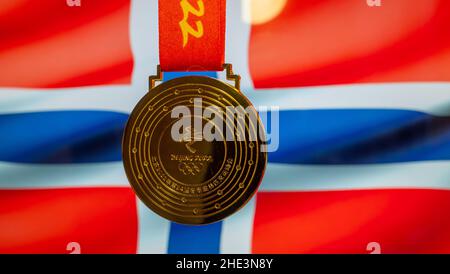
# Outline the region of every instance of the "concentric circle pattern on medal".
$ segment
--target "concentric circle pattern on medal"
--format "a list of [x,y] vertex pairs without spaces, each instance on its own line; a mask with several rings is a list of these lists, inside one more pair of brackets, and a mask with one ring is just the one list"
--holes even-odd
[[[263,128],[255,110],[247,99],[236,89],[215,79],[197,76],[179,78],[160,84],[143,97],[131,114],[125,130],[123,144],[123,157],[126,173],[132,187],[138,196],[147,206],[160,215],[172,221],[188,224],[203,224],[218,221],[232,214],[244,205],[255,193],[262,179],[267,159],[266,153],[261,151],[261,138],[252,138]],[[246,110],[245,118],[238,112],[229,114],[227,109],[239,109],[239,107]],[[178,134],[178,139],[174,138],[174,132]]]

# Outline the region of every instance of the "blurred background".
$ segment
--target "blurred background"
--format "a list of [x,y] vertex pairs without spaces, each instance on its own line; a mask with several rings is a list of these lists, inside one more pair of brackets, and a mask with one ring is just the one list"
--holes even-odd
[[[227,1],[227,26],[226,59],[242,77],[242,90],[256,106],[276,106],[280,108],[279,149],[269,154],[269,163],[259,192],[242,210],[221,222],[200,227],[186,226],[172,223],[156,215],[140,203],[129,186],[121,161],[121,138],[129,113],[148,88],[147,76],[155,74],[158,61],[157,0],[67,0],[0,0],[0,253],[450,253],[450,2],[446,0],[263,0]],[[166,80],[186,73],[165,73]],[[208,76],[223,78],[222,73],[206,72]],[[188,0],[194,5],[200,0]]]

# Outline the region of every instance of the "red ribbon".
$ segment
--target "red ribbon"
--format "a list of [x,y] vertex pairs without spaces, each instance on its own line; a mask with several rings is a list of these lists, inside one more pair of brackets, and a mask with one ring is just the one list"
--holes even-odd
[[225,44],[225,29],[226,7],[226,0],[158,0],[159,26],[159,48],[160,64],[162,71],[215,71],[222,70],[222,66],[224,62]]

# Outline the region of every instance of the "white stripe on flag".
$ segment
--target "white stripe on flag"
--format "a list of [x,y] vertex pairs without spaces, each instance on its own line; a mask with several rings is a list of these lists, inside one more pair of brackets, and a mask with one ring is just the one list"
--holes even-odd
[[121,186],[130,187],[125,174],[122,162],[104,163],[72,164],[20,164],[16,163],[0,162],[0,189],[25,189],[79,187],[100,187]]
[[237,212],[224,220],[223,220],[221,236],[220,247],[220,254],[247,254],[251,253],[251,246],[253,227],[253,223],[255,211],[255,199],[257,198],[252,198],[245,207],[241,209]]
[[138,248],[137,253],[142,254],[163,254],[167,253],[168,244],[170,227],[170,222],[159,216],[149,209],[137,198],[138,212],[138,220],[139,224],[138,229]]
[[[423,162],[357,165],[302,165],[269,163],[261,186],[260,191],[286,191],[319,190],[352,189],[395,188],[421,188],[450,189],[450,161],[429,161]],[[86,187],[129,186],[122,163],[123,162],[78,164],[23,164],[0,162],[0,189],[41,188]]]
[[280,109],[358,109],[362,108],[375,109],[403,109],[420,111],[440,116],[446,116],[450,115],[450,83],[402,83],[400,84],[363,84],[332,86],[313,87],[301,88],[269,89],[262,89],[246,93],[254,105],[271,105],[280,106]]
[[145,88],[137,89],[132,86],[120,85],[122,86],[110,86],[88,87],[57,89],[46,91],[29,90],[8,88],[0,88],[0,114],[49,111],[84,110],[93,110],[116,111],[126,113],[130,113],[133,108],[139,100],[146,92]]
[[134,59],[134,64],[132,80],[132,88],[131,92],[137,94],[141,97],[148,91],[148,76],[156,74],[156,68],[159,63],[158,28],[158,6],[156,1],[133,0],[131,5],[130,30],[131,47]]
[[[241,88],[244,90],[253,90],[253,83],[250,75],[248,62],[249,62],[248,56],[250,32],[251,26],[242,20],[242,5],[241,1],[227,1],[226,40],[226,47],[225,58],[226,62],[232,64],[234,72],[241,75]],[[220,79],[225,80],[224,73],[222,73]]]
[[[441,84],[423,83],[421,84],[382,84],[350,85],[323,87],[254,90],[245,92],[255,106],[279,106],[281,110],[310,109],[402,109],[413,110],[433,114],[439,116],[450,116],[450,83]],[[0,114],[63,110],[96,110],[115,111],[129,114],[133,108],[146,91],[146,87],[137,88],[136,86],[117,86],[115,87],[79,88],[59,90],[48,92],[27,90],[25,93],[18,89],[0,89]]]
[[352,165],[298,165],[269,163],[262,184],[259,191],[293,191],[324,190],[326,191],[333,190],[373,189],[388,188],[410,188],[433,189],[450,189],[450,161],[431,161],[427,162],[400,163],[384,164]]

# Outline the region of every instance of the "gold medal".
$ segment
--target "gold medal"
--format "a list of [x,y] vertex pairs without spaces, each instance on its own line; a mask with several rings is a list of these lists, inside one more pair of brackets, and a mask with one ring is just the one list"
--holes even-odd
[[180,77],[155,86],[155,80],[161,80],[161,73],[158,67],[158,76],[150,78],[150,90],[139,102],[131,114],[126,127],[123,140],[123,159],[126,173],[132,187],[138,196],[148,207],[161,216],[172,221],[185,224],[206,224],[221,220],[235,212],[246,204],[256,192],[263,176],[267,160],[267,153],[262,150],[263,141],[263,127],[255,109],[248,100],[239,90],[239,76],[233,75],[231,65],[227,65],[227,78],[235,80],[235,87],[215,79],[201,76]]

